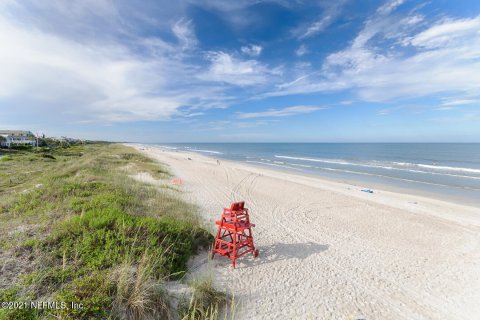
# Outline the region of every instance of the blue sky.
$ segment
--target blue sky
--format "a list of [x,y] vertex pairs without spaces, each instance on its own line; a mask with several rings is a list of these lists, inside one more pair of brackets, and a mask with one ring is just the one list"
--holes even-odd
[[27,129],[49,135],[124,141],[165,142],[480,142],[480,1],[410,1],[406,0],[370,1],[341,0],[337,1],[182,0],[178,1],[104,1],[100,0],[64,1],[5,0],[0,3],[0,129]]

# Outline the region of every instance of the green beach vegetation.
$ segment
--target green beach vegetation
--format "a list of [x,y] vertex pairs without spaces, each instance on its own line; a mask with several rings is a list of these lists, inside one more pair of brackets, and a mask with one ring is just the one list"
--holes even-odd
[[[218,310],[229,298],[214,289],[209,279],[191,283],[190,296],[178,307],[172,305],[170,295],[164,285],[167,281],[181,279],[186,272],[188,259],[200,249],[210,246],[212,236],[202,226],[196,213],[197,208],[181,199],[181,191],[169,184],[171,176],[166,168],[126,146],[106,143],[77,143],[10,152],[0,158],[0,258],[2,274],[0,281],[0,301],[11,301],[29,303],[50,301],[65,304],[55,308],[0,309],[0,319],[214,319],[218,317]],[[139,174],[148,174],[159,183],[147,184],[133,178]]]

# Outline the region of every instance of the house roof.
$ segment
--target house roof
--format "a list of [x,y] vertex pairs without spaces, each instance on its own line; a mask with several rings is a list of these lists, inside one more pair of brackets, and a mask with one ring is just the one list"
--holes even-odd
[[33,136],[33,133],[29,131],[21,130],[0,130],[0,135],[5,135],[22,136]]

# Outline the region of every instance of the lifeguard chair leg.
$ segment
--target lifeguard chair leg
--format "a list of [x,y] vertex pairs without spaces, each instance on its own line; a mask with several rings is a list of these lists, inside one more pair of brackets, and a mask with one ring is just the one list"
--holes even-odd
[[221,231],[221,230],[220,226],[219,226],[215,240],[214,245],[212,249],[211,257],[213,260],[216,252],[217,242],[217,241],[219,238]]
[[236,229],[233,235],[233,248],[232,263],[234,270],[235,268],[235,263],[237,252],[237,238]]

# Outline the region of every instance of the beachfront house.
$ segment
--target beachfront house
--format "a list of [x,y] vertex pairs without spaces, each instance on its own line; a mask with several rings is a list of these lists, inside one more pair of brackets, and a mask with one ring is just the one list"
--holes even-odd
[[0,146],[10,148],[14,146],[23,145],[27,145],[36,146],[36,139],[33,133],[29,131],[15,130],[0,130]]

